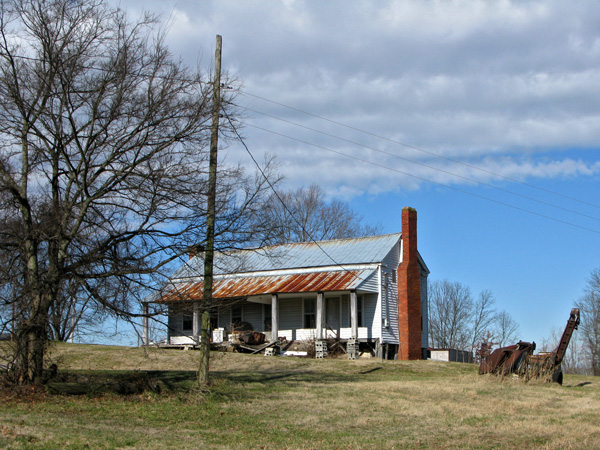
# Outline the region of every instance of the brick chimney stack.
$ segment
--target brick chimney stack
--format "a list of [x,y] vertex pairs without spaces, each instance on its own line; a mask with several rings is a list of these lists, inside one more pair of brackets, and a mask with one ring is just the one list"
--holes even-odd
[[402,211],[402,261],[398,268],[399,322],[399,343],[398,359],[407,360],[422,359],[421,341],[422,331],[421,304],[421,276],[418,257],[417,244],[417,210],[406,206]]

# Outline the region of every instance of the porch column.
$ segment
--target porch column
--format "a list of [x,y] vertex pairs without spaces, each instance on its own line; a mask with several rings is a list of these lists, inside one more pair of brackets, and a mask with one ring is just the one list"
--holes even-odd
[[271,329],[272,327],[271,334],[271,341],[274,342],[278,341],[279,320],[278,307],[278,294],[271,294]]
[[320,340],[323,339],[323,321],[324,313],[323,315],[324,303],[324,292],[318,292],[316,306],[316,340]]
[[198,301],[194,301],[193,304],[192,337],[195,344],[197,344],[200,342],[201,322],[202,318],[200,312],[200,305]]
[[143,302],[142,305],[143,314],[142,321],[142,345],[145,346],[149,345],[149,306],[147,302]]
[[357,298],[357,294],[355,290],[350,291],[350,301],[351,323],[351,336],[354,340],[358,338],[358,317]]

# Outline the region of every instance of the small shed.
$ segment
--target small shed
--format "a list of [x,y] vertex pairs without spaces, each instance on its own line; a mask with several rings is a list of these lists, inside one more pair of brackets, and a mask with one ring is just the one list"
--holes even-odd
[[430,360],[452,362],[456,362],[473,363],[474,361],[472,352],[454,349],[430,349],[428,352]]

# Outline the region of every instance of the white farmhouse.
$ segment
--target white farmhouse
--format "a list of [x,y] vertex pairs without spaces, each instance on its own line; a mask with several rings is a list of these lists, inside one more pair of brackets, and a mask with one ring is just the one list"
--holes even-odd
[[[427,278],[429,271],[417,250],[416,211],[410,207],[402,210],[402,233],[359,238],[288,244],[217,254],[215,258],[211,322],[214,340],[226,339],[234,326],[242,324],[247,328],[265,333],[270,340],[319,340],[335,337],[344,342],[350,339],[371,344],[376,349],[386,348],[387,357],[402,359],[422,359],[428,346],[427,307]],[[193,305],[202,299],[204,261],[201,255],[194,255],[178,270],[155,301],[167,303],[169,312],[168,340],[173,344],[198,342],[200,317]]]

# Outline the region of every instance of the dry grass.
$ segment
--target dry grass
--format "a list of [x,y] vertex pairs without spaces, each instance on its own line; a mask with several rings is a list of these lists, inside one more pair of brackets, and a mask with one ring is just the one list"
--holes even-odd
[[[213,353],[211,364],[214,383],[209,392],[175,389],[159,395],[150,393],[125,397],[112,395],[71,397],[50,396],[34,399],[11,400],[0,411],[0,448],[62,449],[97,448],[181,449],[194,448],[252,448],[275,449],[333,448],[366,449],[397,448],[471,449],[504,448],[581,449],[600,448],[600,385],[596,378],[565,375],[565,386],[530,383],[477,375],[475,366],[427,361],[406,362],[367,360],[316,360]],[[62,369],[93,371],[111,369],[178,371],[180,387],[192,387],[198,353],[191,351],[134,349],[111,347],[61,345],[53,351]]]

